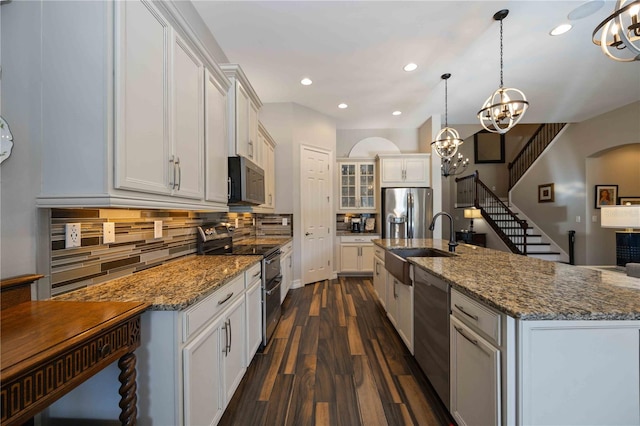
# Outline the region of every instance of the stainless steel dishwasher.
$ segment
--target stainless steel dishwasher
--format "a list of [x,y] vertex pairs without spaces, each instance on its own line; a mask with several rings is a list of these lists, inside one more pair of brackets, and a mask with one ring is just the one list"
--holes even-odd
[[450,347],[449,317],[450,313],[450,286],[443,281],[419,268],[414,267],[414,356],[420,366],[444,404],[449,408],[450,404],[450,361],[449,357]]

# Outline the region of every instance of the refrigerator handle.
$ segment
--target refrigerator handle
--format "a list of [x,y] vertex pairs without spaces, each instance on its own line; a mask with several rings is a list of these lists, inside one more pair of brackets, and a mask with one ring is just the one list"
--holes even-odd
[[407,225],[407,237],[410,239],[414,238],[413,237],[413,219],[414,221],[413,212],[413,194],[409,192],[407,195],[407,214],[408,218]]

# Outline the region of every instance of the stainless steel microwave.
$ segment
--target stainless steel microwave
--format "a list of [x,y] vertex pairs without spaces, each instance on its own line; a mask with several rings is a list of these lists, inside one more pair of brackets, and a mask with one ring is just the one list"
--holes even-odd
[[244,157],[238,156],[233,157],[228,157],[228,175],[229,197],[228,204],[241,205],[257,205],[264,204],[265,200],[265,182],[264,171],[261,167]]

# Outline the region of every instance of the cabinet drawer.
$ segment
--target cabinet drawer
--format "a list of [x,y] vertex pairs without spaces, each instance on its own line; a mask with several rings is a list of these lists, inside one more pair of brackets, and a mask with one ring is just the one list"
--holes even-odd
[[379,258],[382,262],[384,265],[385,252],[386,251],[382,248],[378,246],[374,246],[374,255]]
[[342,236],[341,238],[341,242],[344,243],[369,243],[374,239],[378,239],[380,235],[374,234],[376,235],[360,235],[356,236],[354,235],[346,236]]
[[256,263],[256,264],[246,271],[245,272],[245,288],[249,288],[256,280],[261,280],[261,263]]
[[462,321],[475,331],[480,333],[498,346],[501,344],[501,314],[472,299],[453,289],[451,290],[451,310],[454,316]]
[[183,341],[185,342],[199,329],[219,314],[236,299],[243,294],[245,283],[244,274],[235,278],[220,288],[214,293],[208,297],[187,310],[183,314]]
[[292,251],[292,242],[288,242],[290,243],[285,244],[281,249],[283,255],[285,255]]

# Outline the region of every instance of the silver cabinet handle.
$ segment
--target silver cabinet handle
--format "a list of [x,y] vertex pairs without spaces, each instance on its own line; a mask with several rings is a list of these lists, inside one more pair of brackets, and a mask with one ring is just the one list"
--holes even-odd
[[463,307],[457,304],[454,304],[455,307],[464,314],[469,317],[477,321],[479,320],[478,316],[468,313]]
[[218,301],[218,305],[221,305],[225,303],[232,297],[234,293],[232,292],[231,292],[222,300]]
[[397,282],[394,278],[393,289],[393,291],[394,299],[397,299],[396,286]]
[[175,157],[172,155],[171,154],[169,161],[172,168],[172,179],[170,183],[171,189],[176,189],[176,170]]
[[467,340],[471,343],[476,346],[478,346],[478,341],[474,339],[471,339],[471,338],[464,334],[463,329],[460,328],[456,326],[453,327]]
[[229,334],[229,339],[228,354],[231,350],[232,344],[232,326],[231,319],[228,320],[229,327],[229,331],[228,336]]
[[376,262],[375,267],[376,276],[377,275],[379,275],[379,271],[378,269],[380,268],[378,268],[380,264]]
[[261,272],[262,271],[259,271],[253,275],[253,278],[255,278],[259,276],[260,276]]
[[180,161],[179,157],[176,157],[175,165],[176,165],[178,172],[177,186],[177,190],[180,190],[181,184],[181,168]]
[[249,157],[253,159],[254,152],[253,145],[253,141],[249,140],[248,143],[249,148],[250,146],[250,150]]
[[231,177],[228,177],[227,181],[228,185],[228,199],[231,199],[231,186],[232,184]]

